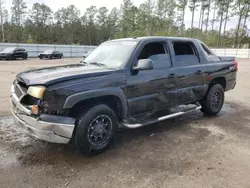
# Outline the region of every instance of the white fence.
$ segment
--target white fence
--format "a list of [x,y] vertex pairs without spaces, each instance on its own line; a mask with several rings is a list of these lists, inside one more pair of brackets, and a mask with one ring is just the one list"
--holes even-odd
[[20,47],[26,49],[29,57],[37,57],[39,53],[41,53],[46,50],[51,50],[53,49],[59,51],[63,53],[64,57],[83,57],[83,55],[96,48],[96,46],[92,46],[76,45],[59,45],[41,44],[32,44],[14,43],[0,43],[0,51],[1,51],[6,48],[11,47]]
[[250,49],[212,49],[217,55],[222,56],[233,56],[239,58],[250,58]]

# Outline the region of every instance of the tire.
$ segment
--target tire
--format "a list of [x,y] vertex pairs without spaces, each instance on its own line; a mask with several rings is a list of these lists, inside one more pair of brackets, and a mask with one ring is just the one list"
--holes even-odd
[[50,54],[49,59],[52,59],[52,55],[51,56]]
[[201,101],[202,107],[201,111],[205,114],[210,116],[214,116],[218,114],[221,110],[223,106],[224,102],[224,91],[223,87],[219,84],[214,84],[216,85],[211,86],[206,96],[202,102]]
[[99,104],[90,108],[78,117],[76,123],[75,135],[73,137],[75,146],[81,153],[89,155],[95,155],[100,153],[107,149],[113,140],[115,136],[118,125],[118,120],[116,115],[114,111],[108,106],[104,104]]
[[25,53],[23,56],[23,59],[27,59],[27,55]]
[[14,55],[10,55],[12,56],[9,56],[8,60],[16,60],[16,57]]

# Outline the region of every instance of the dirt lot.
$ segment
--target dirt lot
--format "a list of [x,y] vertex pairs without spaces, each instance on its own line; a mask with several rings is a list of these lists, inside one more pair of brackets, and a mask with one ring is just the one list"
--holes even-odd
[[0,62],[0,135],[0,187],[8,188],[13,187],[112,187],[188,187],[209,187],[213,188],[230,187],[250,187],[250,81],[250,60],[240,60],[239,65],[238,82],[236,88],[226,94],[226,103],[221,113],[216,117],[206,117],[200,112],[194,113],[135,130],[120,130],[116,142],[107,152],[95,157],[87,157],[83,156],[67,145],[50,144],[30,137],[15,125],[12,118],[9,114],[8,105],[10,86],[16,74],[21,71],[32,68],[78,62],[80,60],[65,59],[63,60],[42,61],[36,60],[5,62]]

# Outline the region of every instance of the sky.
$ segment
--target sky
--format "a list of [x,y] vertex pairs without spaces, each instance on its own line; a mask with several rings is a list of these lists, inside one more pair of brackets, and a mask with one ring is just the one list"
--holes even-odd
[[[106,7],[110,10],[114,7],[120,8],[121,3],[122,5],[123,0],[24,0],[27,4],[29,9],[31,8],[34,3],[44,3],[48,5],[54,12],[63,7],[67,7],[67,6],[72,4],[76,6],[81,12],[83,14],[87,8],[93,5],[97,7],[98,8],[102,6]],[[186,10],[186,14],[184,22],[185,22],[186,27],[190,27],[191,23],[191,13],[188,7]],[[229,22],[227,24],[227,29],[234,28],[236,27],[237,19],[236,17],[232,17],[234,18],[230,18]],[[10,8],[12,5],[12,0],[4,0],[5,7],[7,8],[10,13]],[[196,11],[195,14],[194,19],[195,17],[194,26],[198,26],[199,12],[200,11]],[[135,5],[137,6],[144,2],[146,0],[132,0]],[[218,24],[216,24],[214,28],[218,28]],[[210,13],[210,14],[212,18],[212,13]]]

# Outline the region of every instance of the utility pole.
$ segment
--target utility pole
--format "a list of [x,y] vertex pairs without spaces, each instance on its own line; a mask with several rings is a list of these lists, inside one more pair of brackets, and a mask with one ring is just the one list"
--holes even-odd
[[2,36],[2,41],[5,42],[4,30],[3,21],[3,11],[2,6],[3,2],[4,1],[0,0],[0,15],[1,19],[0,17],[1,26]]

